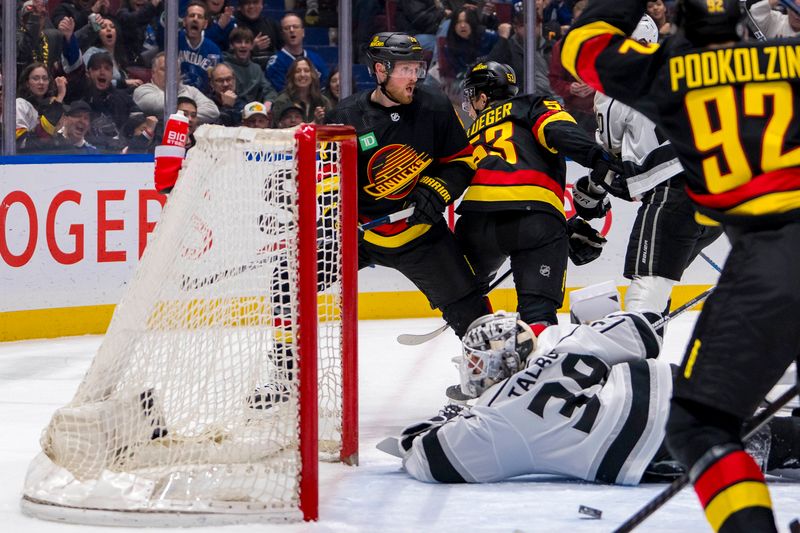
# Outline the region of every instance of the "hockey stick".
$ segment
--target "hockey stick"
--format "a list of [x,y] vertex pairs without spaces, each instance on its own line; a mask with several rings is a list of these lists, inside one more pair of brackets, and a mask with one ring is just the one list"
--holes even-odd
[[[241,274],[247,271],[259,268],[274,261],[275,257],[265,257],[240,265],[239,265],[202,277],[191,278],[187,276],[182,276],[180,288],[183,290],[191,290],[215,283],[221,280]],[[359,226],[359,231],[363,232],[384,225],[405,219],[412,215],[414,211],[414,205],[410,207],[381,217]]]
[[702,258],[711,266],[716,270],[721,273],[722,271],[722,267],[718,264],[706,254],[703,251],[699,252],[700,257]]
[[767,40],[764,34],[761,30],[747,7],[747,3],[746,0],[739,0],[740,8],[745,14],[746,18],[746,25],[753,35],[758,41],[765,41]]
[[[616,529],[613,533],[627,533],[631,531],[666,503],[691,482],[688,475],[684,473],[681,477],[672,482],[669,487],[659,494]],[[798,393],[798,388],[795,384],[765,409],[748,419],[743,428],[745,434],[742,441],[747,441],[759,431],[765,424],[771,420],[776,413],[793,399]]]
[[413,205],[405,209],[378,218],[358,226],[360,231],[366,231],[382,225],[387,224],[406,219],[412,215],[414,211],[414,207]]
[[670,320],[676,317],[708,297],[713,291],[715,287],[711,287],[693,298],[677,308],[664,317],[653,323],[653,328],[657,329]]
[[[442,333],[449,328],[449,324],[444,324],[444,325],[426,334],[402,334],[398,335],[397,340],[398,343],[403,345],[412,346],[419,345],[428,342]],[[512,269],[510,267],[509,270],[496,279],[489,287],[487,293],[492,291],[512,273]]]

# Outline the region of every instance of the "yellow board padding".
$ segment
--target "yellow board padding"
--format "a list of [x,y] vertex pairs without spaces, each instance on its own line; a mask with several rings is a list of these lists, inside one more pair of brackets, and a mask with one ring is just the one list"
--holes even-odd
[[[50,338],[68,336],[105,333],[114,311],[115,305],[99,305],[95,306],[72,307],[21,311],[0,313],[0,341],[13,341],[37,338]],[[421,293],[414,291],[403,291],[399,292],[372,292],[359,294],[359,319],[384,319],[437,317],[442,316],[438,310],[431,309],[426,299]],[[710,287],[709,285],[677,285],[672,290],[672,307],[676,308]],[[495,289],[490,296],[494,309],[516,310],[516,292],[512,289]],[[579,287],[568,288],[564,304],[559,312],[569,312],[569,292]],[[703,307],[701,302],[692,309],[697,311]],[[619,289],[623,297],[626,287],[622,285]],[[326,302],[320,301],[321,308]]]

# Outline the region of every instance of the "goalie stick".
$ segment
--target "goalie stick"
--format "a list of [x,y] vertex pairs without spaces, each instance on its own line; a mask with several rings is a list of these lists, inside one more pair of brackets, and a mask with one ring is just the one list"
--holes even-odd
[[[631,531],[666,503],[691,482],[687,473],[683,475],[671,483],[669,487],[659,494],[617,528],[613,533],[627,533]],[[798,393],[798,386],[795,384],[765,409],[748,419],[743,429],[745,433],[742,441],[747,441],[753,436],[768,422],[773,418],[776,413],[793,399]]]
[[[412,346],[419,345],[428,342],[442,333],[450,327],[449,324],[445,324],[434,330],[425,334],[402,334],[398,335],[397,340],[398,343],[403,345]],[[492,291],[495,288],[512,273],[512,269],[510,268],[506,272],[496,279],[489,287],[487,293]]]

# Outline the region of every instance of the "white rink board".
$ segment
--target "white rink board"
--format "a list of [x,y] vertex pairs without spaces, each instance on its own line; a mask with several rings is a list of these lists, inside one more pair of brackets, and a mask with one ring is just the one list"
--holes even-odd
[[[9,206],[0,213],[0,285],[4,296],[0,301],[0,312],[112,304],[117,302],[139,256],[140,243],[145,242],[162,209],[152,188],[152,163],[109,163],[27,164],[0,165],[0,202]],[[619,286],[628,283],[621,275],[626,244],[637,206],[615,199],[607,245],[600,259],[583,267],[571,267],[568,274],[567,287],[579,287],[613,278]],[[416,291],[412,284],[395,271],[378,267],[361,270],[359,278],[359,292]],[[682,284],[713,284],[716,279],[716,271],[699,260],[685,273]],[[727,241],[722,238],[706,251],[719,263],[724,262],[728,249]],[[587,171],[573,162],[568,162],[568,183],[573,181]],[[568,189],[566,206],[568,214],[573,210]],[[503,286],[512,286],[509,279]]]

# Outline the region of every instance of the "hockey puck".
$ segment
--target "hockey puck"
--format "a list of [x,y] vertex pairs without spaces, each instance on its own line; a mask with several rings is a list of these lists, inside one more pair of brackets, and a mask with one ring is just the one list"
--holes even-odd
[[789,524],[789,529],[790,533],[800,533],[800,520],[796,518]]
[[600,519],[602,516],[602,512],[601,510],[590,507],[584,505],[580,505],[578,512],[591,518],[596,519]]

